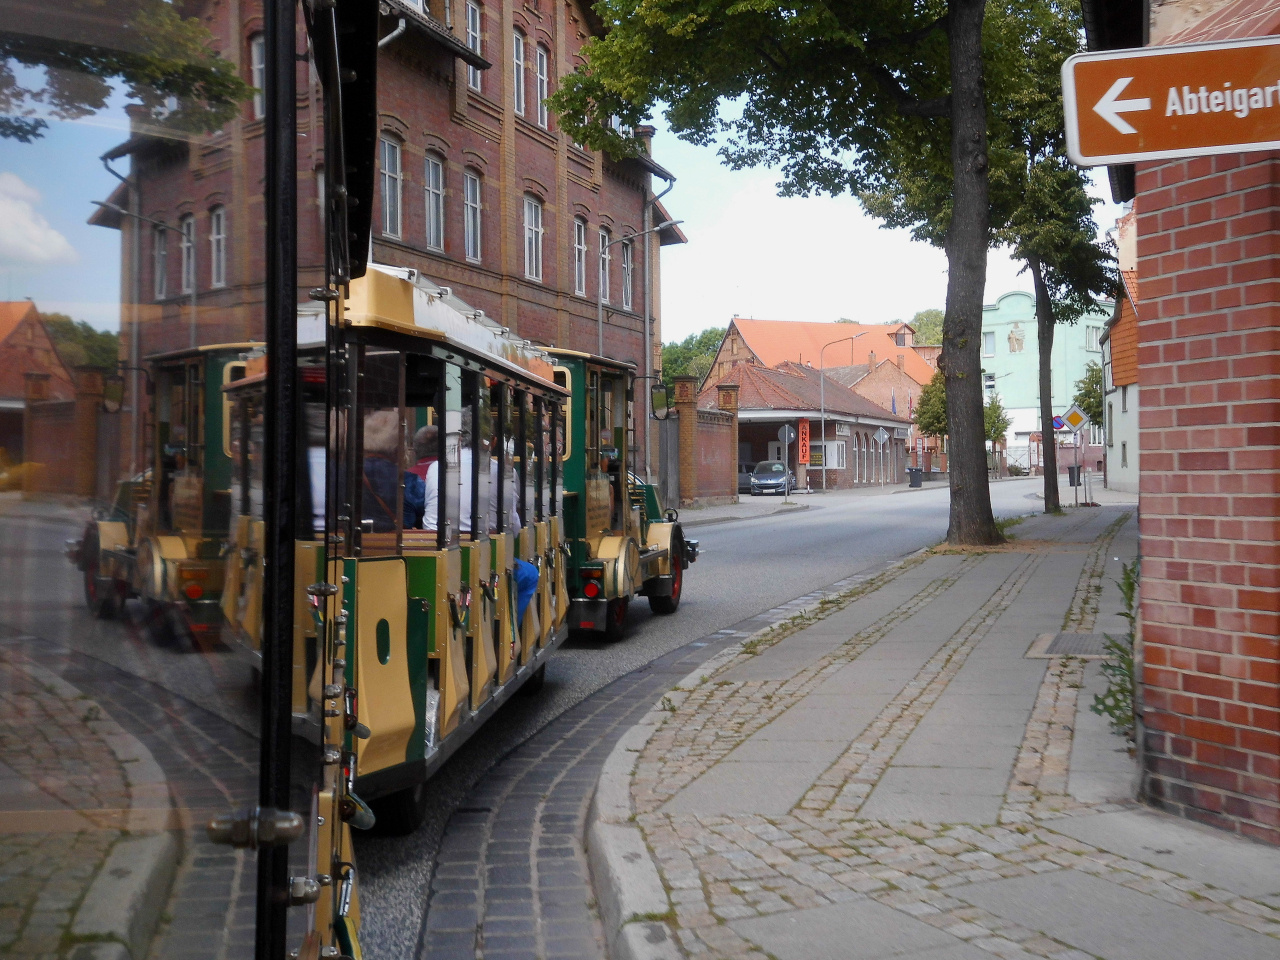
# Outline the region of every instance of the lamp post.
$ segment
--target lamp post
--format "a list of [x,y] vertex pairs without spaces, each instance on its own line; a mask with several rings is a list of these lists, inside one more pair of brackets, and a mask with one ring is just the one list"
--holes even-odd
[[[597,298],[598,355],[603,357],[604,295],[604,285],[603,266],[607,252],[612,246],[629,241],[641,236],[659,232],[666,228],[684,222],[676,220],[667,220],[653,227],[612,240],[602,245],[600,252],[600,267],[598,271]],[[644,350],[648,351],[649,346],[646,342]],[[649,282],[646,276],[646,284]]]
[[827,458],[825,428],[825,375],[824,354],[827,347],[839,343],[855,340],[864,335],[866,331],[854,335],[837,339],[823,345],[820,349],[820,403],[821,425],[821,440],[823,444],[821,479],[822,491],[826,492],[826,462]]

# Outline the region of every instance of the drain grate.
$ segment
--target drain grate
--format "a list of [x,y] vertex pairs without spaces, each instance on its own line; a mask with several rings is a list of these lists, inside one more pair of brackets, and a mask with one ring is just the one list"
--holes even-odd
[[1047,656],[1106,657],[1106,652],[1105,648],[1106,638],[1104,634],[1078,633],[1058,633],[1044,652]]

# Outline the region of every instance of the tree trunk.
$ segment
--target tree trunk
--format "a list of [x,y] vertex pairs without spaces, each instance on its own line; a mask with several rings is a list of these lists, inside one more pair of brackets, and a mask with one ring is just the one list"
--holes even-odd
[[1061,509],[1059,497],[1056,434],[1053,424],[1052,383],[1052,352],[1055,330],[1055,320],[1052,303],[1044,280],[1042,266],[1036,258],[1029,258],[1027,262],[1032,274],[1036,298],[1037,333],[1040,410],[1044,480],[1044,493],[1045,513],[1057,513]]
[[945,376],[951,449],[949,460],[951,502],[948,543],[982,545],[1004,542],[992,516],[986,456],[980,357],[982,312],[990,228],[986,111],[982,50],[984,0],[950,0],[948,25],[951,90],[951,141],[953,176],[953,212],[945,243],[949,270],[940,368]]

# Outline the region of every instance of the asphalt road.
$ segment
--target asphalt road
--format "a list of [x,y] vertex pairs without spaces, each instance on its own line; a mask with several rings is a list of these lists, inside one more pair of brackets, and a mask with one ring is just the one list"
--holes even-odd
[[[485,790],[484,776],[507,755],[553,721],[610,685],[685,645],[823,587],[939,542],[946,534],[949,495],[945,487],[877,496],[830,495],[801,498],[807,508],[764,517],[696,526],[690,535],[701,541],[701,558],[687,573],[684,599],[674,617],[654,617],[642,601],[629,610],[627,639],[617,645],[571,640],[550,661],[545,688],[535,697],[516,697],[438,773],[432,783],[433,803],[428,822],[412,837],[359,836],[356,848],[361,871],[364,950],[371,959],[420,956],[428,892],[441,840],[454,813],[472,792]],[[1000,518],[1041,511],[1040,479],[998,482],[991,487],[994,513]],[[636,684],[636,696],[652,699],[650,688]],[[617,700],[616,691],[599,694]]]

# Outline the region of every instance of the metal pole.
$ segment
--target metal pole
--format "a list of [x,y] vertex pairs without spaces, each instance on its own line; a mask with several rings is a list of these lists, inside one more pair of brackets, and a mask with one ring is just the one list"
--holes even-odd
[[1075,431],[1076,467],[1076,483],[1073,485],[1075,506],[1079,506],[1080,463],[1080,431]]
[[823,345],[820,349],[820,400],[823,450],[821,470],[821,488],[825,494],[826,488],[826,469],[827,465],[825,427],[825,363],[824,359],[825,349],[829,346],[847,341],[851,342],[861,337],[866,331],[854,335],[837,339]]
[[[652,273],[653,260],[651,238],[647,236],[645,241],[644,330],[646,385],[650,384],[653,375],[652,364],[652,296],[653,292]],[[645,423],[644,442],[646,483],[653,484],[651,465],[651,442],[652,416],[651,395],[647,390],[644,402]],[[660,199],[672,190],[675,182],[673,177],[663,191],[646,201],[645,208],[644,226],[646,233],[652,229],[653,209]]]

